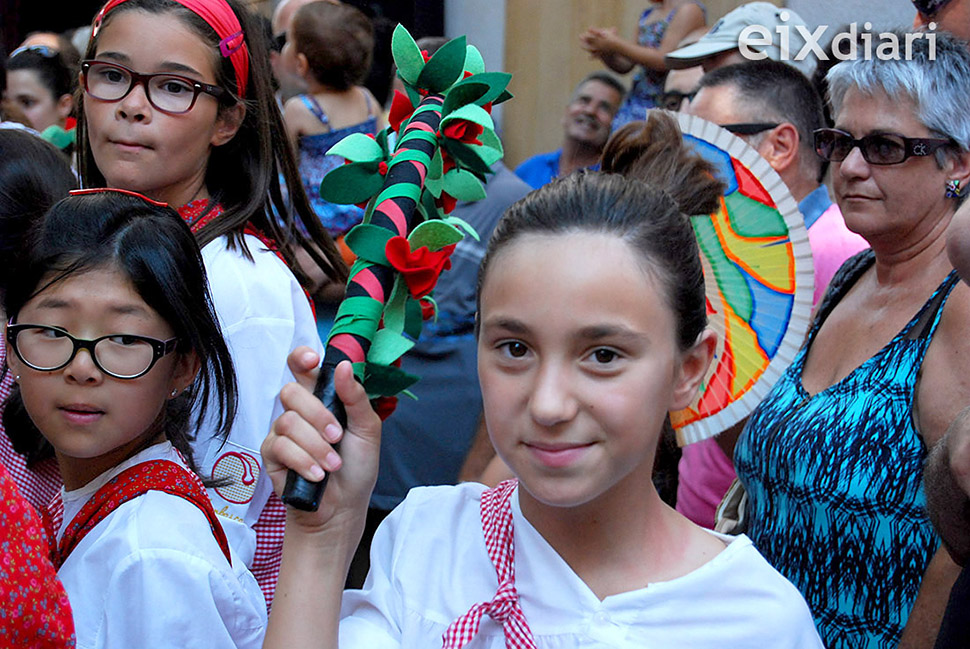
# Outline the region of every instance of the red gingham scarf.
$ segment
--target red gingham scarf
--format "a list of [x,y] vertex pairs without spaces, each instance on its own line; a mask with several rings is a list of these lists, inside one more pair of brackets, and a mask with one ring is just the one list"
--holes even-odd
[[52,562],[58,570],[73,550],[94,527],[122,504],[151,490],[161,491],[183,498],[199,508],[208,520],[214,536],[227,560],[231,562],[227,539],[206,492],[199,478],[186,469],[169,460],[153,460],[130,467],[105,483],[81,509],[69,524],[59,543],[55,547],[56,529],[50,516],[46,521]]
[[443,649],[461,649],[478,633],[482,617],[486,614],[503,625],[507,649],[536,649],[535,641],[519,603],[515,582],[513,531],[513,518],[510,500],[517,484],[517,480],[508,480],[483,493],[481,501],[481,517],[487,550],[497,574],[499,586],[496,594],[491,601],[474,605],[470,610],[452,623],[443,635]]

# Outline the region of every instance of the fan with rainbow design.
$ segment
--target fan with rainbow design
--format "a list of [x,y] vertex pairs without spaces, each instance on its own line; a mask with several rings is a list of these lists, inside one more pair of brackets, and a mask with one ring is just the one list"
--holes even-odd
[[715,124],[692,115],[674,114],[686,139],[703,157],[712,162],[727,185],[720,209],[714,214],[692,217],[704,267],[710,325],[719,334],[716,356],[695,401],[689,407],[670,414],[681,446],[712,437],[745,418],[763,398],[792,361],[802,343],[810,323],[813,288],[812,255],[803,218],[782,179],[757,152],[743,140]]

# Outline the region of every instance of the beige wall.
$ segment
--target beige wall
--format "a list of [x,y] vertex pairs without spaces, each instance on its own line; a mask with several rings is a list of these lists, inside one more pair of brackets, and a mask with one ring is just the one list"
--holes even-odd
[[[589,25],[616,26],[621,34],[631,39],[635,34],[638,17],[648,4],[643,0],[506,0],[505,71],[513,74],[510,90],[516,98],[504,105],[502,140],[506,150],[505,163],[512,168],[530,155],[558,148],[562,135],[560,120],[573,87],[588,73],[604,67],[599,61],[593,60],[580,47],[578,37]],[[744,1],[740,0],[706,0],[709,25]],[[772,0],[776,4],[782,4],[780,0]]]

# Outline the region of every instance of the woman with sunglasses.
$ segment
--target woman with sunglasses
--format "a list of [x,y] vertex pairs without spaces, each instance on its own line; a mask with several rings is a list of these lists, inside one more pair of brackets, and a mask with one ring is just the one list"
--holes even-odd
[[945,232],[970,180],[970,118],[970,55],[961,42],[945,34],[937,34],[934,60],[925,39],[915,41],[911,60],[855,60],[839,63],[827,75],[836,128],[815,131],[816,152],[831,162],[835,194],[848,228],[864,237],[872,247],[847,261],[829,285],[802,351],[748,421],[735,450],[735,466],[748,494],[748,533],[770,562],[802,591],[814,613],[821,637],[828,648],[931,647],[956,567],[943,550],[926,515],[920,477],[926,449],[939,439],[955,416],[970,400],[970,377],[964,369],[970,350],[970,290],[960,282],[945,252]]

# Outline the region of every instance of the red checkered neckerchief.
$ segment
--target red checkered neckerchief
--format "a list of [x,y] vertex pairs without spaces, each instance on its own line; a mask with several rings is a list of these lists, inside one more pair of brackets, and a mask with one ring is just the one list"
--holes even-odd
[[477,604],[451,624],[443,635],[443,649],[461,649],[478,633],[482,616],[487,615],[503,626],[507,649],[536,649],[536,644],[518,600],[515,584],[513,518],[510,500],[517,485],[517,480],[508,480],[482,493],[481,506],[482,524],[487,550],[498,577],[498,590],[491,601]]
[[203,485],[198,476],[171,460],[151,460],[128,468],[105,483],[81,509],[68,525],[59,543],[55,546],[56,533],[52,518],[45,516],[52,562],[58,570],[73,550],[94,527],[122,504],[149,491],[161,491],[183,498],[197,507],[206,516],[215,538],[226,558],[231,563],[229,548],[225,534]]

